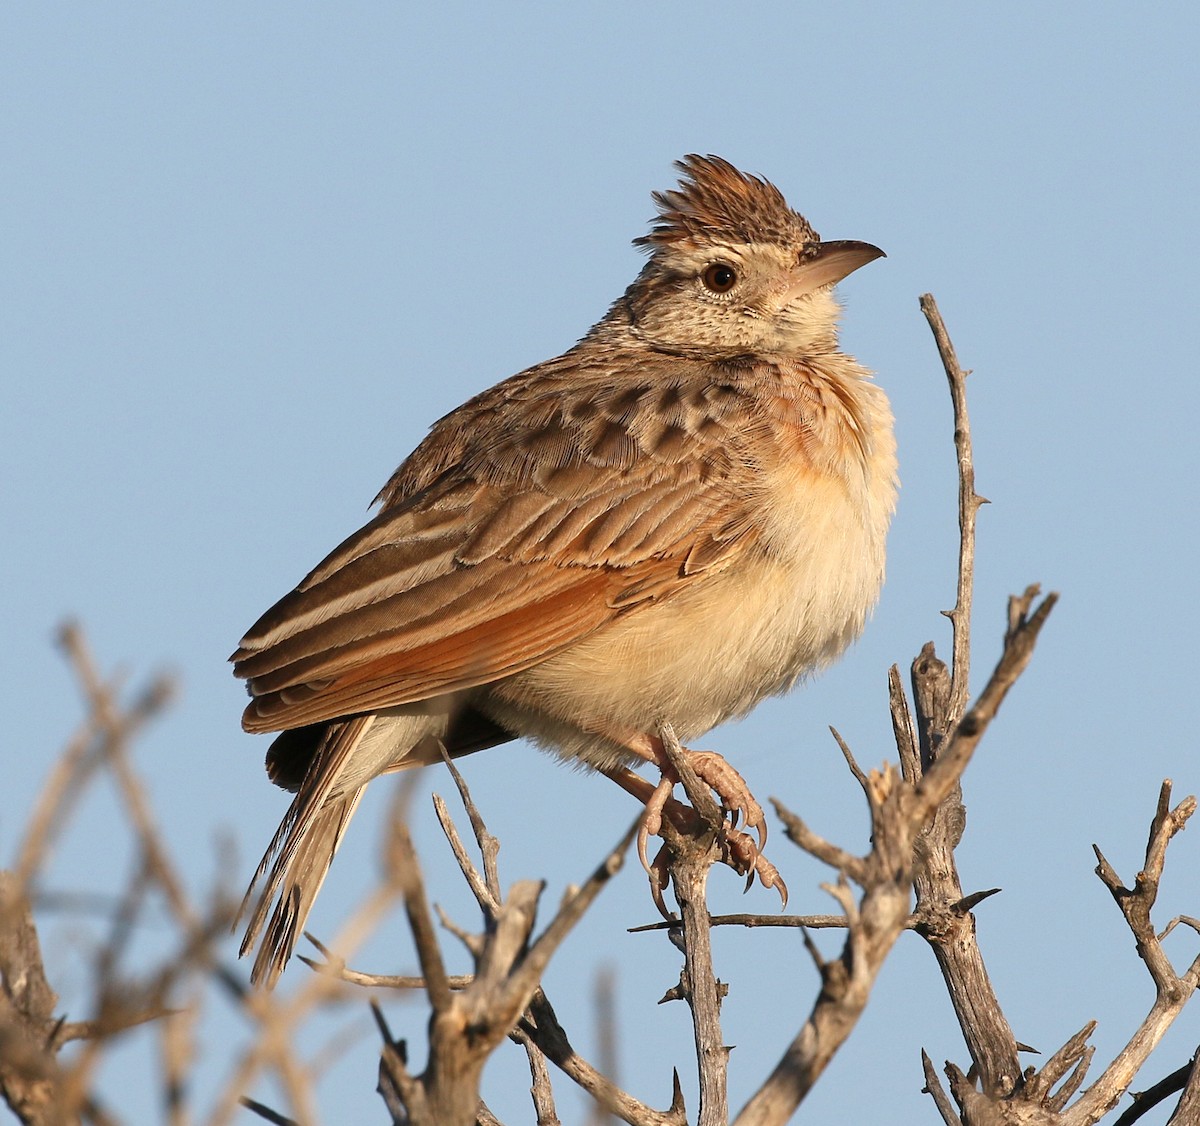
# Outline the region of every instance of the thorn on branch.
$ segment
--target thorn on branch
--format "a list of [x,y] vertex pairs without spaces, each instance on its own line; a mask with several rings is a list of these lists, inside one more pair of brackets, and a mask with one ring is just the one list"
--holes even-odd
[[[1132,1104],[1115,1121],[1113,1126],[1130,1126],[1173,1094],[1190,1086],[1200,1052],[1186,1063],[1144,1091],[1131,1093]],[[1178,1116],[1178,1109],[1177,1115],[1172,1117],[1171,1122],[1181,1125],[1189,1120]]]
[[239,1100],[242,1106],[263,1119],[278,1126],[300,1126],[295,1120],[286,1116],[247,1096],[242,1096]]
[[963,897],[954,903],[950,905],[950,910],[960,916],[965,916],[983,901],[1002,892],[1001,888],[992,888],[976,892]]

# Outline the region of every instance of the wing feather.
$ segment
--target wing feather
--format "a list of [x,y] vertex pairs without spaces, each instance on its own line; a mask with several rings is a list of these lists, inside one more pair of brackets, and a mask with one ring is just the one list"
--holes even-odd
[[385,509],[333,552],[250,630],[232,659],[254,697],[242,721],[249,731],[281,730],[405,704],[485,684],[529,668],[623,615],[720,570],[751,542],[758,472],[736,423],[756,414],[731,385],[714,386],[711,367],[683,368],[679,386],[568,386],[549,369],[514,379],[547,383],[543,394],[515,385],[506,411],[497,408],[496,388],[444,419],[381,493]]

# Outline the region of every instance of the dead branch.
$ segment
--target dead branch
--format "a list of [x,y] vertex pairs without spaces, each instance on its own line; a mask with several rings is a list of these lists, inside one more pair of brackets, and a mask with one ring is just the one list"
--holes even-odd
[[666,1112],[657,1111],[633,1098],[620,1089],[604,1074],[576,1053],[545,994],[539,989],[521,1020],[519,1030],[535,1042],[548,1059],[552,1062],[606,1110],[632,1126],[686,1126],[686,1116],[682,1092],[677,1072],[673,1075],[671,1104]]
[[725,820],[723,812],[703,783],[697,778],[669,725],[660,726],[660,738],[700,823],[696,831],[680,832],[668,817],[664,821],[662,832],[672,886],[680,911],[678,927],[671,931],[672,940],[684,950],[684,962],[677,996],[687,1001],[691,1014],[700,1090],[697,1126],[723,1126],[728,1122],[727,1077],[729,1050],[721,1037],[720,1010],[725,987],[716,978],[712,957],[711,930],[707,908],[706,887],[709,870],[722,855],[719,842]]
[[[1091,1021],[1065,1043],[1039,1070],[1029,1069],[1019,1086],[1007,1097],[980,1090],[972,1079],[950,1064],[946,1069],[964,1126],[989,1126],[993,1123],[1041,1126],[1092,1126],[1116,1106],[1149,1056],[1200,984],[1200,954],[1183,975],[1176,974],[1163,949],[1150,919],[1165,861],[1167,846],[1196,810],[1195,798],[1187,798],[1172,810],[1170,806],[1171,782],[1163,784],[1152,823],[1144,861],[1132,888],[1126,887],[1097,848],[1097,873],[1119,906],[1157,991],[1155,1001],[1145,1019],[1103,1073],[1072,1102],[1083,1081],[1095,1050],[1087,1044],[1096,1024]],[[1186,1089],[1171,1121],[1185,1123],[1196,1108],[1196,1092],[1189,1065],[1186,1079],[1178,1072],[1150,1095],[1137,1096],[1134,1106],[1118,1121],[1133,1121],[1175,1090]]]
[[[891,690],[894,729],[906,779],[930,799],[942,792],[937,811],[917,842],[914,884],[917,894],[917,930],[930,942],[947,986],[973,1065],[969,1075],[947,1064],[950,1085],[964,1124],[1017,1123],[1094,1123],[1118,1102],[1144,1060],[1195,989],[1200,957],[1182,978],[1174,973],[1149,920],[1168,843],[1196,808],[1192,798],[1169,810],[1170,783],[1164,785],[1147,847],[1146,864],[1133,889],[1125,889],[1098,849],[1098,873],[1121,908],[1156,987],[1156,1004],[1128,1045],[1090,1088],[1072,1102],[1083,1083],[1094,1052],[1087,1042],[1095,1025],[1089,1022],[1040,1068],[1021,1075],[1017,1054],[1019,1047],[991,986],[977,941],[971,908],[979,897],[964,897],[953,855],[966,823],[959,787],[930,783],[958,754],[969,753],[1027,663],[1040,628],[1056,599],[1051,594],[1035,608],[1036,586],[1010,600],[1003,656],[972,710],[962,713],[969,659],[975,516],[982,499],[975,492],[965,380],[933,298],[926,294],[920,301],[939,347],[952,395],[959,474],[960,551],[957,607],[948,613],[954,627],[954,664],[949,673],[928,644],[913,665],[914,722],[893,671]],[[926,1084],[945,1123],[957,1121],[926,1058]]]
[[[847,924],[846,916],[838,914],[789,915],[763,915],[755,913],[734,913],[721,915],[709,915],[709,925],[713,927],[726,926],[735,926],[747,929],[765,928],[822,929],[844,929]],[[679,925],[677,920],[657,921],[628,928],[628,933],[635,934],[668,930]]]
[[0,1094],[20,1121],[30,1126],[60,1122],[58,1093],[63,1079],[52,1047],[59,1024],[53,1013],[58,999],[46,979],[39,942],[28,900],[22,889],[22,881],[13,873],[0,870]]
[[[953,628],[953,664],[948,670],[929,642],[911,667],[915,717],[910,713],[895,674],[891,680],[893,723],[906,780],[921,789],[956,755],[970,750],[1027,663],[1041,626],[1057,598],[1052,593],[1033,611],[1038,589],[1034,585],[1009,603],[1009,621],[1002,658],[975,706],[965,715],[970,665],[976,515],[984,500],[976,494],[966,386],[966,377],[933,297],[926,293],[919,302],[935,338],[951,394],[958,473],[959,559],[955,608],[946,612]],[[1003,1096],[1011,1093],[1021,1078],[1016,1041],[992,988],[976,937],[975,922],[961,884],[954,856],[967,819],[958,782],[944,790],[930,823],[918,839],[914,883],[918,932],[932,945],[983,1092]]]
[[69,621],[60,627],[59,640],[89,706],[88,714],[56,762],[30,816],[14,867],[20,885],[29,888],[36,874],[44,868],[56,836],[69,825],[73,809],[96,772],[111,760],[114,748],[128,746],[147,724],[167,707],[177,691],[173,680],[165,675],[155,676],[125,708],[118,704],[119,682],[104,683],[97,673],[79,626]]
[[[476,962],[474,978],[460,992],[451,991],[437,942],[418,862],[403,819],[394,821],[392,873],[401,892],[433,1011],[429,1026],[429,1057],[424,1073],[412,1076],[401,1044],[386,1041],[380,1068],[380,1086],[396,1121],[421,1126],[472,1126],[479,1107],[479,1080],[485,1061],[516,1024],[533,996],[549,958],[622,863],[624,854],[634,836],[636,824],[582,887],[568,894],[544,932],[531,943],[541,885],[530,881],[517,882],[493,910],[492,896],[482,880],[466,877],[484,906],[487,931],[472,948]],[[470,866],[461,847],[455,850],[465,874]],[[477,839],[483,831],[481,818],[475,825]],[[449,834],[453,846],[458,834]]]
[[[87,714],[55,765],[26,825],[14,873],[3,875],[0,902],[4,990],[0,1002],[0,1092],[23,1122],[113,1121],[94,1093],[97,1072],[111,1044],[134,1028],[174,1019],[181,989],[212,971],[214,947],[227,930],[231,914],[228,898],[218,893],[204,906],[192,902],[179,878],[130,757],[132,740],[168,702],[173,688],[167,677],[156,677],[127,704],[121,703],[117,683],[100,677],[80,629],[71,623],[61,628],[60,643],[87,706]],[[69,827],[71,815],[88,784],[105,771],[114,779],[137,850],[137,864],[125,889],[107,901],[108,935],[98,944],[84,1020],[53,1016],[54,996],[47,983],[29,910],[30,891],[40,885],[56,839]],[[180,934],[178,947],[150,970],[133,975],[123,966],[130,938],[143,924],[149,903],[163,899]],[[169,1052],[170,1066],[177,1066],[184,1053],[179,1040]],[[80,1046],[67,1061],[59,1057],[60,1048],[73,1041]],[[167,1106],[174,1121],[182,1114],[178,1097]],[[23,1049],[36,1048],[36,1060]]]
[[946,711],[947,719],[953,724],[962,714],[969,696],[970,648],[970,627],[973,593],[976,515],[979,507],[988,501],[975,492],[973,455],[966,395],[966,381],[970,372],[961,368],[954,347],[932,294],[923,294],[918,301],[933,333],[948,382],[953,407],[954,437],[958,468],[958,517],[960,539],[956,605],[953,610],[945,612],[952,624],[953,650],[953,671]]
[[[617,1010],[617,975],[612,964],[602,964],[598,969],[594,983],[595,1034],[599,1070],[611,1080],[614,1086],[620,1087],[618,1055],[619,1025]],[[594,1100],[589,1117],[589,1126],[612,1126],[612,1117],[602,1104]]]
[[1134,938],[1138,952],[1154,984],[1156,995],[1153,1006],[1130,1040],[1099,1077],[1062,1116],[1067,1126],[1091,1126],[1113,1108],[1131,1085],[1137,1073],[1200,984],[1200,954],[1182,975],[1176,973],[1153,926],[1151,915],[1165,863],[1168,845],[1196,811],[1196,798],[1188,797],[1171,809],[1171,784],[1168,779],[1162,785],[1142,865],[1132,888],[1126,887],[1098,848],[1094,848],[1098,861],[1096,872],[1115,900]]
[[[790,838],[818,858],[835,865],[843,881],[850,878],[862,889],[861,901],[855,906],[844,881],[834,892],[845,907],[850,930],[841,957],[819,966],[823,988],[808,1021],[770,1077],[735,1119],[739,1126],[765,1126],[786,1121],[857,1023],[884,958],[909,921],[909,890],[917,842],[945,800],[952,797],[959,778],[1007,692],[1028,663],[1036,638],[1054,601],[1047,599],[1031,615],[1024,615],[1006,632],[1003,655],[991,679],[930,770],[918,780],[901,779],[892,767],[864,775],[852,765],[850,769],[863,788],[870,812],[872,851],[858,858],[822,840],[775,802]],[[904,713],[892,716],[896,730],[908,730]],[[959,889],[954,904],[968,900]]]

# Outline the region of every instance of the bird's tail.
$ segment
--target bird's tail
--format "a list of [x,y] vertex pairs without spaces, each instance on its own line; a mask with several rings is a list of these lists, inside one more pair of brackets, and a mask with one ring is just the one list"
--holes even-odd
[[[273,987],[289,959],[367,781],[344,786],[347,764],[376,717],[369,715],[331,724],[285,817],[265,853],[239,910],[239,919],[250,909],[250,920],[239,953],[245,956],[263,934],[251,973],[251,982]],[[256,897],[256,888],[265,875],[266,880]]]

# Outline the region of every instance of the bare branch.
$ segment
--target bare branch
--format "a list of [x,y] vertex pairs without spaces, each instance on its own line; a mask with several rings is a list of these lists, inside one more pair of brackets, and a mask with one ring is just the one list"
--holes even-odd
[[860,858],[827,841],[811,830],[803,819],[783,805],[777,798],[770,798],[771,802],[784,826],[786,837],[800,848],[836,871],[845,873],[861,886],[866,877],[864,863]]
[[932,330],[948,381],[952,401],[954,420],[954,436],[958,465],[958,512],[960,539],[957,598],[955,608],[947,613],[953,628],[953,671],[947,710],[948,722],[953,725],[964,712],[969,693],[970,630],[973,589],[975,538],[975,519],[979,506],[986,502],[975,493],[973,455],[966,399],[966,381],[968,373],[962,369],[938,308],[931,293],[920,297],[920,306]]
[[549,958],[621,864],[638,826],[636,821],[618,846],[580,888],[568,894],[544,932],[530,944],[541,885],[530,881],[516,883],[491,917],[472,981],[458,993],[451,993],[433,935],[432,923],[407,830],[396,829],[399,851],[397,864],[406,898],[406,907],[418,946],[423,973],[429,979],[431,968],[439,978],[429,993],[434,1009],[430,1024],[430,1052],[426,1069],[419,1078],[410,1075],[398,1050],[385,1050],[379,1081],[386,1100],[404,1110],[402,1121],[418,1126],[468,1126],[475,1122],[479,1101],[479,1078],[486,1059],[514,1026],[533,995]]
[[[484,865],[484,883],[493,905],[498,904],[501,895],[498,872],[497,860],[500,845],[496,838],[489,833],[463,777],[446,751],[441,747],[443,759],[453,779],[470,822]],[[439,812],[439,822],[443,818]]]
[[[351,969],[346,966],[345,962],[311,934],[305,931],[305,936],[322,954],[324,961],[319,962],[303,955],[296,956],[317,973],[329,974],[349,983],[368,987],[409,990],[426,988],[425,979],[421,976],[372,974]],[[474,980],[474,975],[448,975],[447,980],[450,988],[454,990],[463,989]]]
[[[931,297],[921,301],[938,341],[953,398],[960,483],[959,502],[960,547],[958,599],[950,616],[954,629],[954,669],[948,672],[928,645],[914,665],[915,723],[894,668],[888,676],[893,732],[901,758],[903,782],[890,767],[864,774],[843,744],[849,768],[867,796],[871,819],[872,852],[860,859],[820,838],[799,819],[775,803],[791,840],[843,874],[839,884],[829,889],[845,907],[848,931],[841,957],[831,963],[814,956],[823,987],[807,1023],[766,1082],[737,1117],[742,1126],[765,1126],[786,1121],[856,1022],[884,958],[908,920],[909,879],[915,879],[918,891],[918,927],[945,944],[952,922],[968,957],[947,959],[947,981],[974,1058],[984,1074],[985,1090],[1012,1091],[1020,1077],[1015,1041],[991,992],[975,942],[971,908],[987,894],[963,895],[952,856],[964,823],[958,789],[960,776],[1009,689],[1027,665],[1041,627],[1054,603],[1054,595],[1032,610],[1036,587],[1014,602],[999,664],[974,706],[964,715],[968,685],[975,514],[981,500],[975,494],[963,374]],[[861,902],[856,905],[843,878],[850,877],[863,889]]]
[[[964,766],[955,760],[971,755],[1010,687],[1025,669],[1042,624],[1056,600],[1052,594],[1028,617],[1037,589],[1031,586],[1020,599],[1011,600],[1001,659],[975,705],[965,714],[969,686],[976,515],[983,501],[976,492],[964,372],[932,295],[925,294],[919,300],[937,344],[951,395],[958,474],[959,557],[955,608],[947,614],[953,627],[952,669],[948,670],[929,642],[911,666],[916,723],[909,715],[895,670],[889,680],[893,722],[905,777],[931,812],[928,826],[917,839],[914,877],[917,929],[930,943],[942,973],[982,1090],[987,1098],[1009,1096],[1021,1081],[1017,1042],[996,998],[978,945],[972,909],[984,896],[965,896],[953,856],[967,821],[958,779]],[[971,1084],[955,1068],[951,1085],[957,1099]],[[912,750],[915,733],[920,755]]]
[[724,820],[723,814],[708,786],[701,781],[692,766],[671,725],[664,722],[659,725],[659,734],[666,754],[682,785],[691,807],[703,822],[714,832],[718,831]]
[[923,1090],[931,1096],[942,1118],[944,1126],[963,1126],[962,1121],[956,1113],[937,1075],[931,1059],[926,1051],[922,1048],[921,1055],[925,1086]]
[[277,1112],[263,1104],[244,1096],[240,1101],[241,1105],[259,1117],[278,1126],[301,1126],[295,1120]]
[[[1200,1069],[1196,1069],[1196,1055],[1188,1062],[1144,1091],[1132,1093],[1132,1104],[1114,1121],[1113,1126],[1130,1126],[1175,1093],[1194,1086],[1191,1081],[1200,1075]],[[1175,1114],[1170,1121],[1178,1126],[1186,1122],[1190,1126],[1195,1119],[1180,1118]],[[1182,1100],[1176,1111],[1184,1109]]]
[[694,1040],[700,1083],[700,1103],[696,1126],[724,1126],[728,1122],[727,1075],[729,1052],[721,1034],[720,1009],[724,991],[716,976],[712,958],[711,931],[708,921],[706,894],[707,875],[715,858],[712,848],[692,837],[682,848],[672,841],[671,877],[675,896],[680,908],[680,928],[685,960],[681,983],[692,1015]]
[[1188,1075],[1183,1094],[1167,1126],[1196,1126],[1200,1121],[1200,1069],[1197,1065],[1197,1055],[1194,1055],[1188,1067]]
[[60,627],[59,639],[89,703],[89,713],[59,758],[27,822],[24,837],[18,852],[15,871],[21,884],[26,887],[44,864],[55,837],[70,821],[72,809],[95,772],[108,761],[113,745],[126,745],[145,725],[167,707],[176,691],[173,679],[161,675],[152,679],[124,710],[116,704],[118,684],[105,685],[97,674],[77,623],[67,622]]
[[[736,913],[709,917],[709,926],[740,926],[747,929],[762,928],[827,929],[843,929],[848,925],[844,915],[829,914],[817,915],[765,915],[750,913]],[[628,928],[630,934],[667,930],[678,927],[678,920],[659,921]]]
[[436,1014],[446,1011],[451,1003],[451,991],[424,888],[424,882],[407,825],[402,817],[392,821],[390,857],[388,866],[403,896],[406,913],[430,1000]]
[[672,1103],[666,1112],[657,1111],[621,1091],[611,1080],[576,1053],[544,993],[539,989],[519,1025],[520,1031],[534,1041],[551,1061],[610,1113],[635,1126],[686,1126],[686,1117],[682,1093],[677,1074],[673,1079]]
[[58,999],[46,980],[38,937],[21,880],[12,873],[0,870],[0,1094],[22,1123],[32,1126],[59,1122],[58,1092],[63,1080],[53,1051],[50,1047],[59,1025],[52,1014]]
[[499,905],[499,897],[491,892],[484,878],[470,859],[444,800],[436,792],[432,798],[436,815],[462,873],[478,903],[488,913],[495,912]]
[[529,1063],[532,1081],[530,1091],[537,1118],[537,1126],[561,1126],[556,1110],[551,1082],[545,1056],[537,1046],[517,1029],[513,1035],[519,1039],[525,1049]]
[[1122,1050],[1101,1075],[1064,1114],[1064,1122],[1072,1126],[1091,1126],[1112,1109],[1131,1085],[1137,1073],[1200,984],[1200,954],[1183,975],[1177,975],[1163,948],[1150,917],[1165,863],[1167,847],[1176,834],[1182,830],[1197,808],[1196,798],[1190,796],[1171,809],[1171,784],[1169,779],[1162,784],[1145,851],[1144,863],[1131,888],[1126,888],[1098,848],[1094,849],[1098,859],[1097,874],[1109,889],[1135,939],[1137,950],[1155,984],[1156,999],[1145,1019]]

